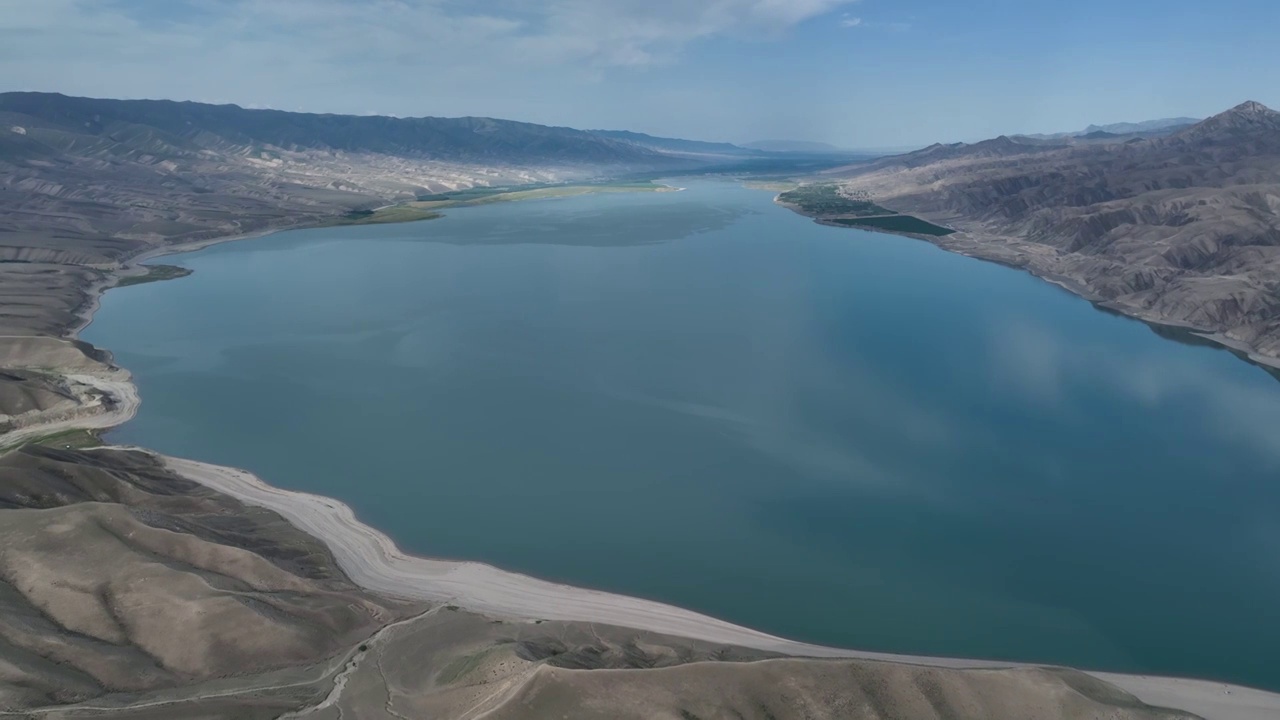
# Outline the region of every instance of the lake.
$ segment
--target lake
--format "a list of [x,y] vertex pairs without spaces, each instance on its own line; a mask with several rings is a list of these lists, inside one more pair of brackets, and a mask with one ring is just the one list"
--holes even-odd
[[942,251],[922,241],[815,224],[772,203],[772,194],[725,181],[695,179],[686,192],[608,194],[457,209],[423,223],[291,231],[165,259],[195,271],[189,278],[111,290],[83,338],[108,349],[135,375],[144,402],[138,417],[109,439],[251,470],[274,485],[338,497],[408,550],[431,556],[477,560],[555,580],[661,600],[795,639],[872,650],[1034,661],[1122,671],[1203,676],[1280,690],[1280,381],[1225,351],[1173,342],[1023,273]]

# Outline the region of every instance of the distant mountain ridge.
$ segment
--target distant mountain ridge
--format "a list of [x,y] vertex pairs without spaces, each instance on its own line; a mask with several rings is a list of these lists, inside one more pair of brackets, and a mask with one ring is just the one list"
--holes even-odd
[[[655,150],[580,130],[480,117],[448,118],[404,118],[300,113],[164,100],[117,100],[70,97],[56,93],[0,93],[0,114],[24,116],[36,128],[100,137],[117,137],[148,129],[173,148],[220,149],[268,146],[291,150],[324,150],[357,153],[361,152],[453,162],[485,162],[509,165],[661,165],[667,160]],[[21,118],[9,118],[4,124],[23,127]]]
[[691,140],[662,137],[629,131],[589,130],[589,133],[612,140],[666,153],[689,155],[736,156],[750,156],[759,154],[750,149],[729,143]]
[[1103,139],[1109,136],[1138,136],[1151,137],[1165,135],[1200,122],[1198,118],[1178,117],[1136,122],[1125,122],[1100,125],[1092,124],[1083,130],[1053,133],[1020,134],[1015,137],[1041,140],[1086,139],[1090,140]]
[[1100,131],[1120,135],[1150,132],[1193,125],[1200,122],[1202,118],[1178,117],[1136,122],[1124,122],[1101,125],[1089,125],[1081,134],[1095,133]]
[[742,146],[749,149],[770,152],[825,154],[850,154],[854,152],[823,142],[787,140],[762,140],[743,144]]

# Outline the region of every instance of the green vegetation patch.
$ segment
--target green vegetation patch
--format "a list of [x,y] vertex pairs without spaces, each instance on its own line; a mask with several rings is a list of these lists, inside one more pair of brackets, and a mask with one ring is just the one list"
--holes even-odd
[[853,218],[836,218],[828,221],[837,224],[853,227],[887,231],[892,232],[936,236],[940,237],[954,233],[955,231],[923,220],[910,215],[893,215],[885,217]]
[[334,219],[325,224],[332,226],[339,226],[381,224],[413,222],[438,218],[442,215],[427,208],[414,206],[413,203],[382,208],[375,210],[360,210],[352,211],[341,217]]
[[894,211],[882,207],[867,199],[858,199],[847,197],[839,192],[839,186],[833,183],[805,185],[780,194],[778,198],[781,202],[796,206],[806,213],[820,217],[833,216],[871,216],[896,215]]
[[671,188],[650,183],[621,183],[615,184],[577,185],[551,187],[512,191],[490,196],[470,203],[478,204],[494,202],[557,198],[599,193],[640,192],[653,192],[666,191]]
[[76,429],[48,435],[33,442],[37,445],[65,449],[81,449],[103,446],[102,440],[92,431],[80,429]]
[[475,654],[455,659],[442,669],[436,679],[438,683],[447,685],[462,679],[482,666],[486,659],[490,657],[498,648],[490,648]]
[[159,281],[169,280],[184,277],[192,273],[191,269],[168,265],[150,265],[144,266],[147,270],[147,274],[132,276],[121,277],[116,287],[121,287]]
[[413,222],[443,217],[439,210],[453,207],[470,206],[498,202],[565,197],[595,193],[626,192],[651,192],[668,191],[672,188],[646,181],[568,185],[536,184],[500,187],[480,187],[442,193],[418,195],[416,200],[375,210],[354,210],[324,223],[323,226],[345,226]]
[[473,205],[503,201],[563,197],[602,192],[646,192],[669,191],[669,187],[642,180],[568,185],[535,184],[495,187],[477,187],[441,193],[419,195],[416,201],[438,207]]
[[764,190],[784,194],[789,193],[800,187],[794,182],[783,180],[772,180],[752,179],[743,182],[743,186],[748,189],[759,190]]

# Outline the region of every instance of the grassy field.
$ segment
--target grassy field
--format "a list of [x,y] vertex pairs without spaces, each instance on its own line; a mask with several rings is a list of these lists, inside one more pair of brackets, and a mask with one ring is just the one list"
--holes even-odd
[[928,235],[941,237],[952,234],[954,230],[939,226],[909,215],[893,215],[885,217],[853,218],[835,218],[827,221],[837,224],[851,227],[882,230],[895,232]]
[[35,441],[35,445],[66,449],[66,448],[79,449],[97,447],[103,444],[100,438],[92,432],[87,430],[76,429],[50,435],[41,438]]
[[425,207],[421,207],[416,203],[407,203],[373,210],[354,211],[325,223],[328,226],[344,226],[414,222],[439,218],[440,214]]
[[443,217],[439,210],[455,207],[470,206],[498,202],[557,198],[596,193],[629,192],[654,192],[669,191],[673,189],[647,181],[572,185],[533,185],[498,187],[479,187],[419,196],[416,200],[373,210],[357,210],[325,222],[323,226],[347,226],[415,222]]
[[165,265],[148,265],[146,274],[142,275],[122,277],[116,286],[120,287],[173,279],[184,277],[191,274],[191,270],[177,266]]
[[743,182],[743,186],[749,189],[762,190],[778,193],[787,193],[795,190],[800,186],[795,182],[780,180],[748,180]]
[[562,186],[514,191],[490,196],[472,203],[473,204],[482,204],[486,202],[493,202],[544,199],[600,193],[641,192],[659,192],[672,190],[668,187],[649,183],[630,183],[626,184],[612,184],[590,185]]
[[654,192],[669,191],[673,188],[646,181],[630,182],[566,185],[541,185],[468,189],[419,197],[417,201],[407,205],[426,208],[441,208],[474,205],[496,202],[567,197],[595,193],[632,192]]
[[804,212],[821,218],[831,216],[870,216],[895,215],[894,211],[881,207],[868,200],[851,199],[841,194],[836,184],[832,183],[804,185],[780,194],[778,198],[781,202],[796,206]]
[[347,225],[404,222],[436,218],[441,216],[438,211],[449,208],[481,205],[489,203],[569,197],[598,193],[639,192],[661,192],[674,190],[667,186],[645,181],[634,182],[569,185],[535,185],[500,187],[479,187],[421,196],[416,200],[374,211],[358,211],[352,213],[333,225]]

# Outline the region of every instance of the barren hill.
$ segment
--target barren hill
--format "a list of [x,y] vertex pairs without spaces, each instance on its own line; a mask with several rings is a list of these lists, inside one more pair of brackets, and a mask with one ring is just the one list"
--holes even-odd
[[1190,327],[1268,360],[1280,361],[1280,114],[1252,101],[1164,137],[1104,139],[1083,144],[1004,137],[970,145],[937,146],[865,165],[845,167],[830,174],[843,193],[947,225],[960,232],[932,240],[947,249],[1021,267],[1121,312],[1155,322]]

